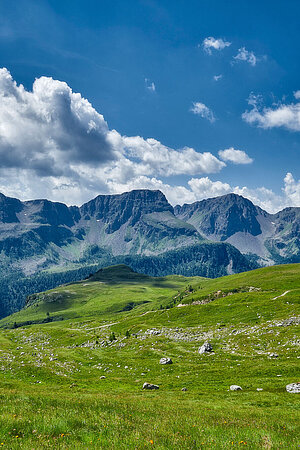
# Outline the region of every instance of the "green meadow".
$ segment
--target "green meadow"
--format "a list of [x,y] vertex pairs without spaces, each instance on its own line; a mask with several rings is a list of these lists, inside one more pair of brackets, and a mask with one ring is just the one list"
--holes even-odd
[[[12,449],[60,448],[65,449],[222,449],[237,448],[300,449],[300,395],[287,393],[286,384],[300,381],[300,263],[260,269],[216,279],[176,276],[154,278],[132,272],[128,267],[121,265],[104,269],[88,279],[31,296],[25,309],[0,321],[0,447]],[[205,342],[211,342],[213,351],[200,356],[198,349]],[[144,382],[158,384],[159,390],[142,390]],[[163,365],[159,362],[162,357],[171,357],[173,364]],[[241,391],[229,391],[232,384],[242,386]]]

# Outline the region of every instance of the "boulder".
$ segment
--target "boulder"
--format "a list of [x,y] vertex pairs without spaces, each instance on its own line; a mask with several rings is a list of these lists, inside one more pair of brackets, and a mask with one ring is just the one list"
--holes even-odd
[[199,354],[203,354],[205,353],[212,352],[212,346],[209,342],[205,342],[199,349],[199,351],[198,349]]
[[152,390],[156,390],[160,388],[158,387],[160,386],[149,383],[145,382],[143,385],[143,389]]
[[242,390],[242,387],[241,387],[237,385],[231,385],[230,388],[231,391],[237,391]]
[[184,386],[181,390],[184,392],[188,391],[187,390],[186,386],[185,388]]
[[171,358],[165,357],[164,357],[160,359],[159,363],[163,365],[170,364],[174,363],[172,362]]
[[292,393],[300,393],[300,382],[296,382],[298,383],[292,383],[287,385],[286,388],[287,392]]

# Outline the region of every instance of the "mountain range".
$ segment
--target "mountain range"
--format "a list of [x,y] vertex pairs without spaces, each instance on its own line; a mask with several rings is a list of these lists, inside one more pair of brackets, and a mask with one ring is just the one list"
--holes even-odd
[[208,199],[190,204],[175,207],[174,212],[177,217],[193,225],[203,237],[216,242],[226,242],[232,244],[244,254],[253,255],[262,266],[267,265],[300,262],[300,207],[289,207],[275,214],[270,214],[243,197],[235,194],[229,194],[220,197]]
[[22,201],[0,194],[0,293],[1,307],[0,316],[4,316],[24,306],[26,296],[38,290],[54,287],[62,282],[74,281],[105,265],[124,262],[133,268],[147,274],[159,276],[174,273],[213,277],[250,270],[259,266],[300,261],[300,208],[287,208],[275,214],[268,213],[241,196],[231,194],[173,208],[160,191],[144,190],[136,190],[118,195],[100,195],[80,207],[74,206],[69,207],[62,203],[45,200]]

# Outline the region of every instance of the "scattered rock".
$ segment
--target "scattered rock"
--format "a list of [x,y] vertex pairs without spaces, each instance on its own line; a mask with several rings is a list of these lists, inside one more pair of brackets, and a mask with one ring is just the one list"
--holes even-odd
[[268,357],[273,358],[278,358],[279,355],[275,353],[272,353],[268,355],[270,356]]
[[292,393],[300,393],[300,382],[296,382],[298,383],[292,383],[287,385],[286,388],[287,392]]
[[106,379],[106,376],[100,376],[100,379]]
[[149,383],[145,382],[143,385],[143,389],[152,390],[156,390],[160,388],[158,387],[160,386]]
[[203,354],[205,353],[212,352],[212,346],[209,342],[205,342],[199,349],[199,351],[198,349],[199,354]]
[[77,386],[77,384],[75,383],[73,383],[68,387],[72,388]]
[[242,387],[241,387],[237,385],[231,385],[230,388],[231,391],[237,391],[242,390]]
[[185,392],[187,391],[187,388],[185,387],[184,386],[181,390]]
[[163,365],[170,364],[174,363],[172,362],[171,358],[165,357],[164,357],[160,359],[159,363]]
[[260,388],[255,389],[258,391],[264,391],[262,390],[264,389]]

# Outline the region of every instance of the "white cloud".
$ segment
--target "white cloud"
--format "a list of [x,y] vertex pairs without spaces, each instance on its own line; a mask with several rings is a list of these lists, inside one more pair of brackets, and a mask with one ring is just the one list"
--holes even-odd
[[232,188],[228,183],[224,183],[220,181],[214,181],[216,182],[211,181],[207,176],[202,178],[192,178],[188,183],[192,191],[196,195],[197,200],[201,200],[207,198],[216,197],[222,195],[228,194],[228,193],[232,192]]
[[193,106],[190,109],[190,111],[197,115],[199,115],[203,118],[204,118],[208,120],[212,123],[215,122],[216,119],[211,109],[207,107],[204,103],[198,102],[193,102]]
[[291,203],[287,206],[300,206],[300,180],[296,181],[291,173],[287,173],[284,179],[284,185],[283,192],[285,196],[289,201]]
[[255,66],[257,62],[257,58],[254,53],[253,51],[249,51],[244,47],[243,47],[239,49],[237,55],[232,58],[236,61],[244,61],[249,63],[250,65]]
[[173,149],[154,139],[144,139],[138,136],[130,137],[122,136],[115,130],[110,130],[102,115],[97,112],[88,101],[79,94],[73,92],[66,83],[43,77],[35,80],[32,91],[27,91],[22,85],[18,86],[6,69],[0,69],[0,189],[9,195],[25,198],[41,196],[76,204],[102,192],[107,194],[114,185],[126,185],[128,180],[155,176],[192,175],[215,173],[221,170],[226,164],[209,152],[200,153],[191,148]]
[[253,162],[253,159],[249,157],[245,151],[235,149],[233,147],[223,150],[218,151],[219,156],[223,161],[227,161],[232,162],[235,164],[249,164]]
[[274,213],[288,206],[300,206],[300,179],[297,183],[289,172],[284,179],[284,185],[281,195],[276,194],[271,190],[265,187],[261,187],[253,189],[246,187],[232,186],[225,182],[211,180],[207,177],[197,178],[192,178],[188,183],[188,189],[184,186],[172,186],[163,182],[159,179],[142,176],[123,184],[113,182],[110,186],[110,192],[115,193],[120,193],[134,189],[159,189],[165,194],[170,203],[174,205],[188,203],[205,199],[233,193],[243,196],[270,213]]
[[213,76],[214,81],[218,81],[223,78],[223,75],[221,74],[219,75],[217,75]]
[[214,173],[219,171],[226,165],[209,152],[200,153],[191,148],[187,147],[180,150],[174,150],[163,145],[158,141],[154,139],[145,139],[137,136],[135,137],[124,137],[123,141],[126,148],[126,154],[131,158],[137,158],[144,164],[144,174],[158,174],[164,176],[168,176],[180,174],[189,174],[191,175],[205,173]]
[[276,194],[271,190],[263,186],[256,188],[249,188],[246,186],[241,187],[237,186],[231,186],[230,184],[219,181],[211,181],[208,177],[202,178],[192,178],[188,183],[193,193],[192,198],[196,197],[197,200],[214,197],[231,193],[235,193],[251,200],[254,204],[259,206],[270,213],[274,213],[284,208],[291,206],[300,207],[300,180],[296,181],[293,177],[291,173],[287,173],[284,179],[284,186],[282,189],[282,194]]
[[217,39],[213,37],[208,37],[204,39],[202,45],[204,50],[209,54],[213,53],[211,52],[212,49],[220,51],[227,47],[231,46],[231,42],[226,41],[220,38]]
[[103,164],[116,158],[116,154],[110,139],[110,132],[103,116],[96,111],[89,102],[78,94],[73,93],[66,83],[43,77],[35,80],[32,92],[26,91],[22,85],[18,86],[6,69],[0,69],[0,155],[1,167],[19,167],[31,169],[43,176],[54,175],[62,175],[70,172],[70,163],[84,163],[88,165]]
[[153,81],[152,83],[149,79],[145,78],[145,83],[146,89],[152,92],[155,92],[156,91],[156,87]]
[[294,92],[294,96],[297,100],[300,99],[300,90],[298,90]]
[[[251,95],[247,102],[252,106],[252,109],[243,113],[242,118],[248,123],[257,125],[257,126],[265,129],[283,127],[293,131],[300,131],[300,103],[283,104],[279,104],[271,108],[265,107],[261,107],[255,96]],[[294,95],[297,100],[298,98],[298,90]]]
[[135,178],[130,180],[125,183],[120,183],[112,181],[108,183],[111,193],[120,193],[134,189],[150,189],[159,190],[165,194],[169,202],[173,205],[193,202],[197,199],[194,193],[189,189],[183,186],[172,186],[167,183],[165,183],[161,180],[154,177],[152,178],[144,176],[139,176]]
[[[45,198],[70,204],[81,204],[99,194],[122,192],[136,188],[161,189],[172,204],[183,203],[233,192],[243,195],[269,211],[275,211],[287,206],[300,206],[300,181],[296,181],[290,173],[286,175],[281,196],[264,187],[253,189],[235,186],[219,181],[212,181],[207,177],[199,178],[198,175],[218,172],[227,164],[208,152],[200,153],[191,148],[173,149],[164,145],[155,139],[144,139],[138,136],[130,137],[122,136],[115,130],[110,130],[104,118],[79,93],[73,93],[66,83],[43,77],[35,80],[32,92],[26,90],[22,85],[18,86],[6,69],[1,69],[0,74],[0,192],[20,199]],[[226,160],[235,162],[247,159],[241,150],[227,149],[220,152],[220,156],[228,155]],[[163,178],[175,175],[195,176],[185,185],[166,183]],[[251,104],[257,107],[256,99]]]

